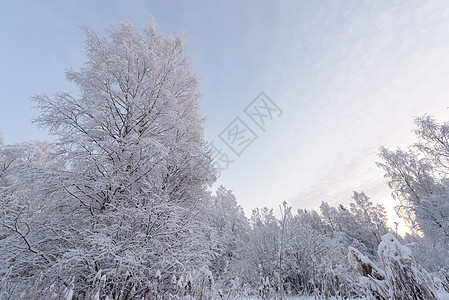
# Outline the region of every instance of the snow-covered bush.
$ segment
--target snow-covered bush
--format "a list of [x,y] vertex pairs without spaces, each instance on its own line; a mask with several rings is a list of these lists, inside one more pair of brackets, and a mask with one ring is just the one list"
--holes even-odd
[[360,276],[361,289],[359,290],[360,294],[370,299],[384,300],[388,299],[388,286],[385,280],[385,272],[367,257],[361,253],[356,249],[350,246],[349,249],[348,256],[352,266],[356,269],[361,277]]
[[376,266],[372,261],[357,250],[353,248],[349,248],[349,257],[354,267],[358,271],[361,276],[361,282],[362,286],[365,290],[365,296],[371,299],[406,299],[427,300],[438,299],[434,283],[429,273],[417,264],[414,260],[411,250],[407,247],[402,245],[390,232],[382,236],[382,242],[379,244],[378,251],[381,267]]
[[427,300],[437,299],[436,291],[431,277],[428,272],[414,262],[411,250],[407,247],[400,244],[393,234],[389,233],[382,236],[382,241],[379,246],[378,253],[385,275],[385,279],[389,287],[389,299],[429,299]]

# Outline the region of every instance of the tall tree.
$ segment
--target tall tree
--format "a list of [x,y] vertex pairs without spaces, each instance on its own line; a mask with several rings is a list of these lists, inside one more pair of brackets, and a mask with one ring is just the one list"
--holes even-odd
[[240,263],[244,258],[243,249],[248,241],[250,228],[248,219],[245,216],[242,208],[238,205],[235,197],[231,190],[227,190],[224,186],[220,186],[212,198],[212,204],[210,216],[210,223],[214,231],[214,239],[217,244],[217,254],[211,262],[211,270],[219,282],[224,287],[232,287],[232,282],[243,275],[244,266]]
[[[60,242],[60,253],[50,258],[42,279],[43,286],[64,284],[78,297],[88,297],[89,289],[100,275],[105,277],[100,296],[129,299],[159,293],[194,294],[192,273],[206,266],[211,254],[210,235],[200,212],[210,199],[207,189],[215,179],[211,159],[207,153],[203,136],[203,121],[198,109],[198,77],[189,71],[189,58],[183,53],[183,36],[169,37],[159,33],[153,23],[144,33],[137,32],[131,24],[123,23],[107,37],[101,37],[89,28],[85,28],[88,61],[80,71],[66,71],[67,78],[79,88],[80,96],[60,92],[51,97],[42,94],[34,98],[41,113],[37,120],[38,125],[47,128],[57,139],[53,153],[67,163],[65,168],[51,170],[58,175],[43,184],[54,186],[54,193],[45,195],[45,202],[60,204],[64,209],[52,211],[59,223],[53,226],[54,238]],[[178,284],[174,291],[171,282],[174,275]]]
[[447,281],[448,262],[447,253],[447,248],[449,244],[449,179],[448,175],[449,139],[449,123],[438,124],[432,117],[425,115],[415,120],[416,128],[415,132],[419,141],[406,150],[399,149],[394,151],[382,147],[379,154],[383,161],[377,165],[383,168],[394,198],[399,202],[396,208],[399,216],[403,218],[415,233],[423,234],[423,237],[415,238],[409,236],[407,239],[414,242],[418,241],[419,247],[415,251],[417,260],[428,269],[436,271],[445,269],[442,280]]
[[381,240],[381,236],[388,232],[386,224],[387,220],[385,208],[381,204],[374,205],[368,196],[363,192],[354,192],[352,197],[354,202],[350,203],[350,208],[351,212],[356,219],[358,239],[366,245],[368,249],[376,249]]
[[[448,171],[445,161],[443,149],[444,141],[447,137],[437,135],[433,136],[428,134],[426,130],[436,130],[434,120],[427,118],[416,120],[420,124],[417,132],[423,136],[421,141],[408,151],[399,150],[391,151],[385,148],[381,148],[380,155],[384,162],[377,164],[385,170],[385,175],[389,180],[388,184],[393,191],[392,195],[399,203],[395,210],[413,229],[423,232],[426,236],[439,243],[449,243],[449,224],[447,220],[449,216],[448,179],[445,175]],[[429,140],[433,139],[433,143]]]

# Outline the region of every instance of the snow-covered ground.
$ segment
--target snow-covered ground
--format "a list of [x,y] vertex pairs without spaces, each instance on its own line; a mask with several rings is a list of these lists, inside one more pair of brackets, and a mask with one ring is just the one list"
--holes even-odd
[[[290,300],[320,300],[320,298],[312,297],[314,296],[287,296],[287,297],[283,299]],[[449,300],[449,295],[448,293],[440,292],[438,294],[438,298],[441,300]],[[247,298],[247,300],[261,300],[261,298]],[[366,298],[364,298],[351,298],[354,300],[362,300]],[[332,298],[329,300],[339,300],[339,298]],[[281,299],[279,298],[272,298],[276,300]]]
[[440,300],[449,300],[449,294],[447,293],[441,293],[443,292],[439,293],[438,292],[438,296]]

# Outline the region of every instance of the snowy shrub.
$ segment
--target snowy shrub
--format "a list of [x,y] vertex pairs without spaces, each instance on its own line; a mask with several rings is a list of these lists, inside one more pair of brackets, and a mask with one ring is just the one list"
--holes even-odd
[[401,245],[391,233],[389,233],[384,235],[378,249],[378,253],[385,273],[385,279],[389,287],[389,299],[426,299],[428,300],[437,299],[437,295],[435,289],[432,279],[428,272],[415,263],[411,251],[408,247]]
[[414,261],[411,250],[407,247],[400,244],[392,233],[388,233],[382,236],[382,241],[378,248],[378,253],[381,264],[381,268],[375,265],[372,261],[357,250],[353,248],[349,248],[349,257],[353,266],[360,273],[362,286],[366,291],[366,296],[370,299],[414,299],[419,300],[426,299],[438,299],[433,280],[428,272],[421,267]]
[[388,299],[388,286],[385,280],[385,272],[377,266],[367,257],[354,248],[350,247],[349,248],[348,256],[352,266],[356,269],[361,276],[360,280],[361,286],[360,292],[369,299],[375,299],[384,300]]

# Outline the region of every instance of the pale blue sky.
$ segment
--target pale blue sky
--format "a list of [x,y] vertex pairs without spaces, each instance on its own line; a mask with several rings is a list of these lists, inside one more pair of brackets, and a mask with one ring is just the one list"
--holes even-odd
[[349,202],[352,190],[365,191],[374,200],[393,206],[381,172],[375,165],[377,149],[381,144],[393,148],[413,143],[412,118],[425,113],[434,114],[440,121],[449,120],[449,54],[449,1],[439,1],[177,1],[2,1],[0,16],[1,47],[0,52],[0,126],[6,143],[48,138],[45,133],[35,128],[30,122],[36,115],[29,98],[35,94],[77,90],[65,81],[64,70],[68,68],[79,69],[84,61],[84,38],[79,26],[88,25],[102,33],[124,21],[129,21],[142,30],[154,18],[162,32],[174,35],[185,30],[187,42],[186,51],[193,59],[192,70],[201,75],[201,111],[208,117],[206,137],[219,143],[218,134],[237,116],[244,117],[243,108],[263,90],[282,108],[284,114],[269,125],[265,133],[257,132],[260,136],[222,176],[220,182],[232,189],[247,213],[256,206],[276,207],[285,200],[295,207],[317,208],[322,200],[335,204]]

